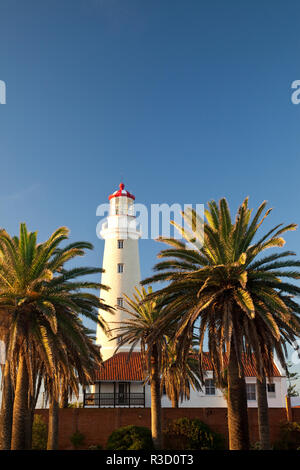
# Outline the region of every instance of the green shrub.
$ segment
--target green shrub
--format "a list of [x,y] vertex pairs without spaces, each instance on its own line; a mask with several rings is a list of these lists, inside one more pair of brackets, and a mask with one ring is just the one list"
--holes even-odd
[[254,443],[251,443],[250,446],[250,450],[254,450],[259,451],[257,450],[262,450],[261,445],[262,444],[258,441]]
[[78,448],[84,443],[85,438],[84,434],[80,433],[80,431],[78,430],[74,432],[74,433],[70,438],[70,440],[76,450]]
[[164,431],[164,448],[170,450],[217,450],[224,449],[224,440],[223,436],[211,430],[209,426],[197,419],[190,419],[185,417],[177,419],[170,423]]
[[128,426],[122,427],[112,432],[108,439],[106,447],[107,450],[153,450],[154,448],[150,430],[146,427],[130,425]]
[[47,446],[47,442],[48,428],[46,423],[41,415],[34,415],[34,418],[32,432],[32,449],[35,450],[46,450]]
[[299,450],[300,444],[300,423],[296,422],[283,422],[280,426],[280,430],[279,439],[274,445],[274,449],[279,450]]
[[66,407],[71,408],[83,408],[83,402],[74,402],[72,403],[68,403],[68,406]]

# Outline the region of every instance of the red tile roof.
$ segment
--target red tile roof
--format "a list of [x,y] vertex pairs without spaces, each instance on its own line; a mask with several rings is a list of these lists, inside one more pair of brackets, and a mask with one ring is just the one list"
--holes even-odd
[[[143,369],[141,353],[139,352],[133,352],[129,358],[129,353],[118,353],[104,362],[102,367],[97,371],[96,381],[143,381]],[[256,377],[256,372],[255,363],[252,364],[248,359],[247,361],[243,361],[244,363],[245,377]],[[208,353],[204,353],[204,369],[207,371],[212,371],[213,369],[211,361]],[[281,374],[275,364],[273,364],[273,377],[281,377]],[[225,356],[224,360],[225,366],[227,362],[227,359]]]
[[[253,357],[253,362],[244,356],[242,360],[244,368],[244,371],[245,377],[256,377],[257,374],[255,362],[255,360]],[[204,365],[204,370],[208,371],[212,371],[213,369],[212,363],[208,353],[204,353],[203,361]],[[272,377],[280,377],[282,376],[280,372],[274,362],[273,363],[273,372]],[[226,367],[228,363],[228,359],[226,353],[224,356],[224,366]]]
[[142,362],[141,353],[137,352],[133,352],[129,357],[129,353],[118,353],[102,363],[104,367],[101,367],[97,372],[97,381],[143,381],[143,369]]

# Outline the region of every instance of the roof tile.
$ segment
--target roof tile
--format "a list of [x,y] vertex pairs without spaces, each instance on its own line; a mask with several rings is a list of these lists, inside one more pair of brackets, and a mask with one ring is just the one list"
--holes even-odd
[[[129,357],[129,353],[118,353],[104,362],[102,367],[97,371],[96,377],[96,381],[143,381],[143,370],[142,357],[140,352],[133,352]],[[256,372],[255,361],[253,362],[243,359],[245,374],[246,377],[256,377]],[[212,371],[213,369],[210,357],[208,353],[204,353],[204,369],[207,371]],[[273,377],[282,377],[274,362],[273,365]],[[224,362],[226,366],[227,363],[227,358],[225,355]]]

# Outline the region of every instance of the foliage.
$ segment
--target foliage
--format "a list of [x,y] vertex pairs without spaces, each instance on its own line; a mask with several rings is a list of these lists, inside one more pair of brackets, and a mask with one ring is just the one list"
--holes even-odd
[[47,442],[48,428],[46,423],[41,415],[34,415],[34,418],[32,432],[32,450],[46,450],[47,446]]
[[[21,413],[14,409],[12,448],[16,450],[25,445],[25,424],[21,417],[27,405],[31,412],[34,409],[39,387],[43,379],[47,396],[58,398],[59,394],[67,387],[78,397],[79,384],[88,384],[93,382],[95,372],[101,361],[99,350],[88,335],[88,330],[84,327],[81,317],[85,317],[99,323],[104,327],[104,322],[98,319],[98,309],[111,310],[107,305],[103,305],[98,296],[91,293],[90,289],[98,291],[101,284],[84,280],[83,278],[103,271],[97,268],[75,266],[66,268],[68,262],[84,255],[86,251],[92,249],[92,244],[85,242],[68,243],[62,246],[68,240],[69,230],[65,227],[58,228],[44,243],[37,243],[37,232],[28,232],[26,225],[21,223],[19,236],[12,237],[4,230],[0,230],[0,310],[5,309],[9,327],[7,333],[7,361],[9,361],[14,379],[18,373],[17,385],[24,379],[29,385],[25,387],[16,387],[15,400],[23,408]],[[28,400],[23,397],[28,394]]]
[[161,394],[165,391],[166,395],[172,402],[172,406],[178,407],[179,401],[185,399],[190,400],[190,389],[197,390],[197,391],[201,390],[201,386],[199,374],[199,361],[197,360],[195,351],[191,350],[185,361],[181,361],[178,355],[176,344],[172,339],[168,339],[165,353],[163,356],[161,370]]
[[157,324],[158,329],[167,329],[170,322],[178,321],[175,337],[179,348],[185,350],[189,347],[192,340],[195,322],[199,320],[199,349],[200,363],[203,364],[203,347],[206,334],[217,380],[222,381],[220,376],[224,368],[224,350],[229,353],[233,343],[236,350],[238,367],[243,369],[243,353],[254,353],[259,376],[272,376],[272,359],[275,351],[283,367],[285,363],[285,342],[292,344],[300,333],[300,323],[299,319],[300,307],[295,298],[300,294],[300,288],[292,282],[300,278],[299,268],[300,262],[291,258],[295,253],[287,251],[264,256],[265,250],[280,248],[286,243],[282,236],[286,232],[297,229],[295,224],[283,225],[279,224],[257,239],[262,223],[272,210],[265,210],[266,202],[262,203],[254,215],[248,205],[247,197],[238,209],[235,220],[231,216],[226,199],[222,198],[218,204],[214,201],[208,202],[208,208],[205,212],[206,222],[193,209],[187,209],[183,214],[185,225],[182,227],[172,222],[183,236],[183,241],[172,238],[162,238],[158,240],[171,246],[161,251],[157,257],[164,259],[153,268],[157,273],[141,283],[168,282],[167,286],[148,296],[148,300],[155,300],[157,296],[164,297],[164,315]]
[[81,446],[82,446],[85,440],[85,435],[83,434],[78,430],[76,430],[72,436],[71,435],[70,440],[73,445],[75,449],[77,449]]
[[250,450],[262,450],[261,445],[261,443],[259,442],[254,442],[256,443],[252,443],[250,447]]
[[286,373],[289,384],[287,391],[287,395],[290,397],[298,397],[299,395],[299,393],[297,389],[296,388],[297,385],[296,384],[292,384],[293,381],[297,381],[299,378],[299,374],[296,372],[291,372],[292,363],[291,362],[287,362],[286,367]]
[[109,450],[150,450],[154,449],[150,430],[146,427],[130,425],[128,426],[122,427],[112,432],[108,439],[106,449]]
[[216,433],[209,428],[209,426],[197,419],[190,419],[185,417],[177,419],[170,423],[164,431],[164,441],[166,449],[175,450],[219,450],[224,449],[224,438],[220,434]]
[[298,397],[299,395],[299,393],[297,389],[296,388],[296,384],[290,384],[287,389],[287,396],[290,397]]
[[[151,367],[151,358],[154,344],[149,342],[149,338],[156,330],[156,322],[162,316],[161,307],[162,298],[158,298],[154,301],[147,301],[147,295],[152,293],[152,288],[148,287],[148,292],[143,286],[140,290],[135,286],[135,291],[131,297],[124,295],[126,307],[120,307],[126,314],[128,319],[124,320],[118,327],[112,329],[111,332],[115,332],[119,344],[117,350],[125,344],[130,345],[132,351],[134,347],[140,345],[142,355],[143,355],[145,367],[149,373]],[[161,362],[161,353],[165,350],[166,338],[162,335],[157,335],[155,343],[159,356],[159,365]]]
[[280,435],[279,440],[275,443],[274,448],[276,450],[299,450],[300,446],[300,423],[296,422],[282,422],[280,428]]

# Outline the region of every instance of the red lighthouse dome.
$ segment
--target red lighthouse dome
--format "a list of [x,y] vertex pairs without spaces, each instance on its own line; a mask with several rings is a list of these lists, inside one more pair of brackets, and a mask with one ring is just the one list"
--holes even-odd
[[124,189],[125,187],[124,183],[120,183],[119,188],[120,189],[114,192],[114,193],[109,196],[109,200],[116,197],[126,197],[135,200],[135,196],[130,193],[126,190]]

